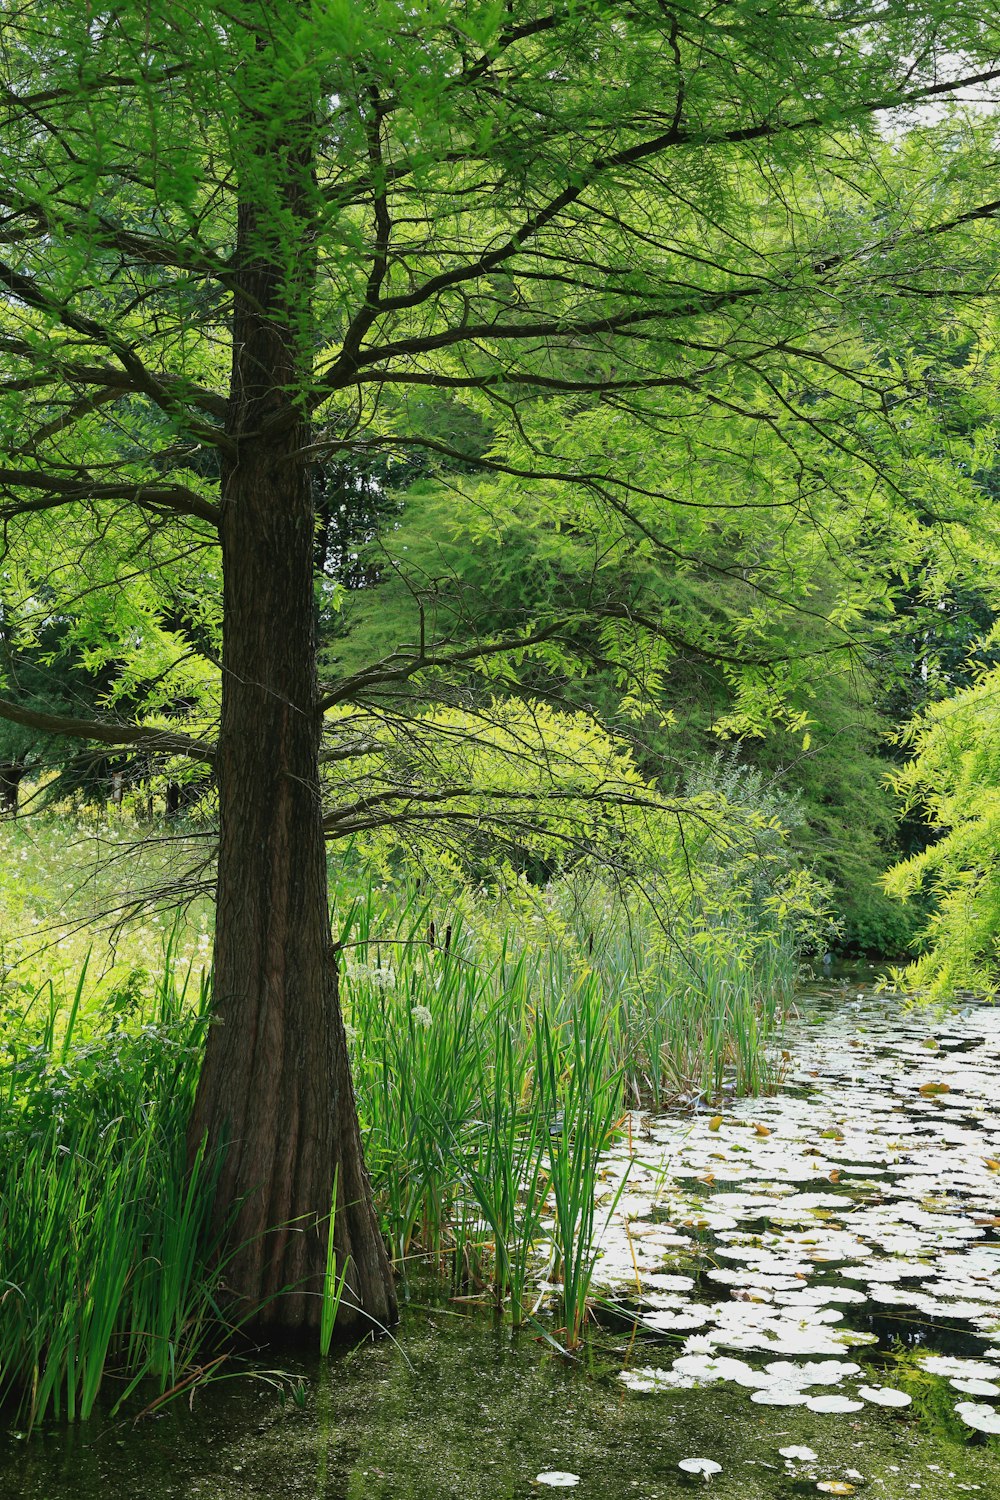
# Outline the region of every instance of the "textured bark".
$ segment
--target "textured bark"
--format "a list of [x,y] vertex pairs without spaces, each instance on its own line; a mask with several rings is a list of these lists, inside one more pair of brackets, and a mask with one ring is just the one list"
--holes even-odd
[[[321,712],[316,680],[313,577],[314,503],[310,467],[300,458],[308,433],[295,405],[307,356],[309,150],[294,153],[294,133],[284,152],[282,244],[271,246],[250,202],[241,209],[237,254],[240,287],[235,304],[233,373],[227,430],[232,446],[222,477],[221,529],[224,577],[223,698],[216,766],[221,818],[213,1017],[191,1128],[192,1150],[204,1136],[225,1153],[214,1211],[218,1228],[239,1204],[229,1241],[238,1248],[224,1278],[257,1327],[285,1334],[317,1326],[334,1174],[339,1173],[336,1241],[340,1268],[349,1267],[338,1327],[346,1334],[394,1321],[393,1285],[364,1166],[330,933],[319,771]],[[298,225],[301,248],[290,280],[286,241],[292,225]],[[267,172],[275,173],[275,146],[265,143]]]

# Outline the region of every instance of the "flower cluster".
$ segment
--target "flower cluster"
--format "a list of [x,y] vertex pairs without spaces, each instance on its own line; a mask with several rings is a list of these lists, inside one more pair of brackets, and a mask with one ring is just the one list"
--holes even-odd
[[353,984],[365,984],[380,990],[393,990],[396,984],[396,976],[392,967],[348,961],[345,967],[348,980]]

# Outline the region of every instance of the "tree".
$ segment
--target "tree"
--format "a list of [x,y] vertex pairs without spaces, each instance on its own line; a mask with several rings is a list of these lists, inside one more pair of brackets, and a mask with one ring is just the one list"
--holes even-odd
[[995,996],[1000,986],[1000,859],[998,855],[1000,764],[997,705],[1000,669],[984,670],[978,682],[928,706],[910,723],[906,739],[914,754],[892,779],[906,810],[917,809],[930,829],[933,841],[897,864],[885,879],[890,893],[906,901],[921,892],[932,897],[931,909],[922,930],[922,952],[900,975],[902,982],[945,998],[961,988]]
[[[567,622],[556,612],[471,643],[430,639],[420,608],[414,642],[322,687],[316,678],[316,465],[436,455],[455,465],[455,504],[529,505],[596,551],[685,577],[695,565],[742,578],[750,606],[743,622],[717,616],[698,641],[740,684],[740,722],[758,720],[816,660],[758,650],[764,620],[809,607],[808,550],[845,538],[836,517],[867,507],[869,529],[901,546],[935,476],[919,473],[900,433],[926,410],[916,369],[876,372],[857,332],[844,333],[843,299],[877,332],[903,307],[951,289],[957,264],[975,272],[996,202],[975,197],[989,132],[955,122],[946,146],[961,165],[933,191],[914,173],[875,223],[867,207],[898,149],[873,133],[873,118],[995,82],[1000,39],[995,17],[965,3],[868,9],[784,0],[677,8],[665,3],[475,4],[259,0],[81,9],[62,0],[4,1],[2,159],[3,514],[11,557],[47,543],[60,569],[99,567],[106,598],[119,580],[221,556],[221,709],[214,743],[195,712],[187,734],[157,718],[64,723],[67,732],[213,764],[220,819],[214,1011],[191,1132],[224,1152],[215,1220],[235,1216],[232,1288],[272,1328],[314,1326],[334,1174],[339,1174],[336,1243],[349,1277],[342,1326],[392,1319],[395,1299],[362,1164],[327,909],[324,832],[427,812],[412,781],[369,790],[324,814],[320,755],[324,714],[355,703],[377,717],[412,678],[559,651]],[[647,617],[600,587],[586,604],[621,684],[655,678],[687,640],[681,602]],[[849,645],[851,620],[877,589],[875,566],[828,610]],[[428,392],[459,401],[470,415],[441,434],[426,421]],[[325,776],[355,753],[336,720]],[[789,523],[756,536],[741,523],[756,509]],[[0,713],[30,725],[32,711],[8,696]],[[975,486],[954,477],[955,507],[969,509]]]

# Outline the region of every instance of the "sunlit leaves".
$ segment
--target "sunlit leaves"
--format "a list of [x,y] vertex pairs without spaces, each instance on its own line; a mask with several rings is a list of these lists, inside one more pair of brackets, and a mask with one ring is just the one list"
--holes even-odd
[[991,992],[997,987],[996,945],[1000,926],[1000,872],[996,853],[1000,838],[1000,739],[997,715],[997,675],[994,671],[970,688],[929,707],[911,730],[915,754],[893,781],[906,806],[921,806],[939,836],[926,848],[895,867],[886,880],[890,892],[905,899],[923,890],[934,893],[935,906],[924,933],[927,952],[907,970],[906,981],[945,994],[960,986]]

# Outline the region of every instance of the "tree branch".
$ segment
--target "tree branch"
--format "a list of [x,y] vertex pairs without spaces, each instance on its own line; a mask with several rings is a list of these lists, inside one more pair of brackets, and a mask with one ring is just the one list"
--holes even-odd
[[[419,307],[443,291],[470,280],[475,281],[503,266],[506,261],[520,253],[541,231],[608,174],[639,163],[678,145],[706,147],[743,144],[830,125],[834,122],[817,114],[792,121],[768,121],[714,134],[685,131],[681,126],[680,114],[676,111],[666,130],[605,156],[597,157],[528,218],[496,249],[482,251],[476,258],[430,277],[413,290],[380,300],[370,309],[369,324],[382,314]],[[844,111],[843,118],[852,118],[917,103],[952,92],[959,88],[992,82],[1000,78],[1000,68],[992,70],[859,104]],[[330,391],[338,389],[346,372],[353,369],[355,352],[345,344],[334,363],[321,376]],[[478,337],[489,335],[480,327]],[[425,343],[422,347],[443,347]],[[466,337],[477,336],[471,329]]]
[[527,634],[520,634],[458,650],[431,655],[421,652],[414,654],[395,652],[348,678],[321,699],[320,706],[324,712],[340,703],[353,700],[357,695],[370,687],[404,681],[421,671],[458,665],[531,646],[553,638],[569,621],[561,618]]
[[200,440],[219,448],[230,449],[232,445],[227,435],[219,429],[193,420],[184,400],[144,365],[130,343],[96,321],[79,313],[48,295],[34,279],[20,272],[4,261],[0,261],[0,285],[21,303],[54,319],[62,326],[108,349],[118,360],[137,391],[148,396],[159,408],[172,417],[182,416],[187,426]]
[[213,766],[216,752],[214,745],[170,731],[147,726],[104,723],[100,721],[46,713],[24,707],[10,700],[0,698],[0,718],[45,733],[116,746],[136,745],[165,754],[179,754]]
[[35,500],[15,501],[0,506],[0,520],[11,520],[20,515],[53,509],[65,504],[90,500],[127,500],[144,509],[169,512],[196,517],[219,527],[219,506],[181,484],[159,485],[140,482],[134,485],[99,483],[85,475],[70,477],[28,469],[23,470],[0,468],[0,485],[46,491]]

